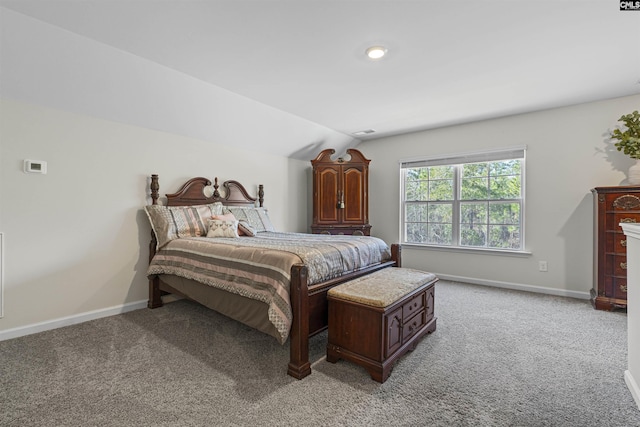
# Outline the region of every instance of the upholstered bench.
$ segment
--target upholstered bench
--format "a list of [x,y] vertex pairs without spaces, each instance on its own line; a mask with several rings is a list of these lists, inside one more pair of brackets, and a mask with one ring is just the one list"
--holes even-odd
[[327,361],[334,363],[341,359],[348,360],[364,367],[374,380],[383,383],[389,376],[396,360],[408,351],[414,350],[420,338],[436,329],[436,320],[434,313],[435,283],[439,280],[434,274],[411,269],[391,267],[353,280],[328,290],[328,332]]

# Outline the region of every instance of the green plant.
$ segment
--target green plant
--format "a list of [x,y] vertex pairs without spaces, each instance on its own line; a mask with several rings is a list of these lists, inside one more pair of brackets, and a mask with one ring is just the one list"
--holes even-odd
[[612,139],[619,140],[615,144],[618,151],[622,151],[627,155],[634,159],[640,159],[640,113],[636,110],[629,114],[620,117],[619,121],[623,122],[627,129],[623,132],[619,129],[615,129],[611,134]]

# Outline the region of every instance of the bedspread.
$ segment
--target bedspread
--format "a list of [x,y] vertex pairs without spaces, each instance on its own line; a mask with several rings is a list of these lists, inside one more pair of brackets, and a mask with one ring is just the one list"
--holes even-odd
[[262,232],[253,237],[229,238],[216,238],[196,237],[175,239],[158,251],[152,260],[147,272],[149,276],[160,274],[173,274],[266,303],[270,320],[279,332],[281,344],[287,340],[292,321],[292,313],[289,294],[291,266],[303,263],[308,269],[309,284],[316,284],[391,258],[389,247],[381,239],[365,236],[333,236],[296,233]]

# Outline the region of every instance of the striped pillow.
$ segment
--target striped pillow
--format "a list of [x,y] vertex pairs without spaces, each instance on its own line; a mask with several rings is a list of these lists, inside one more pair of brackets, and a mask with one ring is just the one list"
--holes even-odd
[[228,206],[224,208],[225,213],[232,213],[238,221],[245,221],[258,232],[271,231],[276,231],[272,224],[265,208],[241,207]]
[[208,220],[214,215],[222,214],[223,206],[219,201],[212,204],[192,206],[185,206],[169,207],[162,205],[149,205],[145,206],[145,211],[150,221],[153,230],[156,236],[157,244],[156,249],[160,249],[170,241],[174,239],[185,237],[195,237],[206,236],[208,229]]
[[245,235],[251,237],[255,236],[256,232],[254,228],[247,222],[243,220],[244,221],[239,221],[238,228],[238,234],[241,235]]

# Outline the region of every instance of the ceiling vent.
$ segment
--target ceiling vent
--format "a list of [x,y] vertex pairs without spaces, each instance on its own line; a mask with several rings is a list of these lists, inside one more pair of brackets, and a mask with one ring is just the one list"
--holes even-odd
[[368,130],[357,131],[359,132],[355,132],[351,135],[358,136],[366,136],[375,133],[376,131],[372,129],[366,129]]

